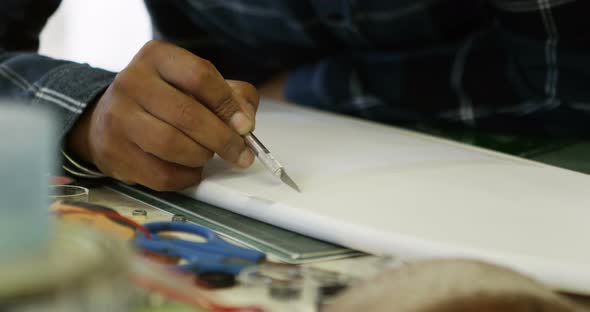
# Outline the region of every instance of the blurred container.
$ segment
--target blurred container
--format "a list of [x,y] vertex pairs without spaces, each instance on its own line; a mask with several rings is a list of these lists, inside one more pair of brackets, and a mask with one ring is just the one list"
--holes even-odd
[[57,152],[55,149],[57,145],[53,121],[49,112],[0,103],[0,259],[8,257],[18,257],[25,254],[30,254],[42,248],[47,243],[49,229],[48,206],[48,174],[55,168],[54,156]]
[[88,202],[89,196],[89,189],[80,186],[70,185],[55,185],[53,186],[49,186],[49,197],[51,201],[64,200],[79,202]]
[[55,233],[46,248],[33,254],[15,259],[0,259],[0,309],[4,312],[114,312],[132,311],[134,305],[133,288],[129,280],[129,274],[131,254],[130,248],[126,242],[83,228],[64,224],[57,227]]

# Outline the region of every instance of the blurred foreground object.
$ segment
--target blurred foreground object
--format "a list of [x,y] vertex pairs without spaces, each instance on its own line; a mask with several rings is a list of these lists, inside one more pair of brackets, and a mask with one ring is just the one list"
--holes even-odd
[[49,188],[49,197],[51,201],[56,201],[63,200],[81,202],[87,202],[89,198],[89,189],[81,186],[73,185],[50,185]]
[[552,311],[561,312],[578,312],[587,311],[531,279],[508,269],[477,261],[463,260],[434,260],[416,262],[382,274],[377,277],[347,291],[334,302],[327,311],[336,311],[343,312],[352,311],[375,312],[387,311],[410,312],[445,312],[449,311],[496,312]]
[[50,112],[0,103],[0,262],[0,312],[60,312],[129,311],[131,306],[131,289],[128,274],[128,266],[131,253],[128,245],[110,236],[86,229],[80,226],[62,225],[51,227],[48,209],[49,201],[49,175],[55,168],[54,156],[57,152],[57,135]]
[[128,276],[128,271],[131,252],[125,242],[100,233],[69,225],[62,225],[57,228],[47,247],[34,254],[10,260],[4,258],[0,263],[0,310],[6,312],[95,312],[104,311],[115,312],[130,311],[132,306],[132,288]]
[[47,213],[48,195],[48,174],[55,166],[54,160],[56,141],[53,121],[49,112],[9,104],[2,102],[0,106],[0,238],[0,259],[15,258],[38,251],[47,243],[49,230]]

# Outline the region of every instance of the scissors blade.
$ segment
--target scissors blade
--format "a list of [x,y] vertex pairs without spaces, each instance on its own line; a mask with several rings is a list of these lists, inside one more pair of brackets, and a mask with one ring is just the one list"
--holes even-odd
[[301,191],[295,182],[291,179],[287,173],[283,170],[281,173],[280,178],[283,182],[298,192],[301,193]]

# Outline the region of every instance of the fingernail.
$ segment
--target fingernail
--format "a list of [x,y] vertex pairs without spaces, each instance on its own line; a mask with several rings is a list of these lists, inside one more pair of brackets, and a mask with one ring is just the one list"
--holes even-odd
[[254,161],[255,157],[254,153],[250,148],[246,148],[240,155],[238,161],[238,165],[243,168],[247,168],[251,166]]
[[239,111],[240,112],[237,112],[232,116],[230,120],[230,124],[240,135],[244,135],[248,133],[252,130],[252,122],[244,113]]

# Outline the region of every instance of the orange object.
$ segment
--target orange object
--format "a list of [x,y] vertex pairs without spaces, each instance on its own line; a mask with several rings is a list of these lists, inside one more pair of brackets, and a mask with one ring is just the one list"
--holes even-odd
[[49,181],[50,185],[69,185],[75,182],[75,180],[69,177],[65,176],[51,176]]
[[63,221],[68,222],[81,223],[92,227],[100,231],[107,232],[121,239],[129,240],[135,237],[135,231],[139,230],[149,237],[149,232],[143,226],[128,218],[121,215],[113,209],[99,205],[82,202],[57,201],[50,206],[50,211],[60,216]]

